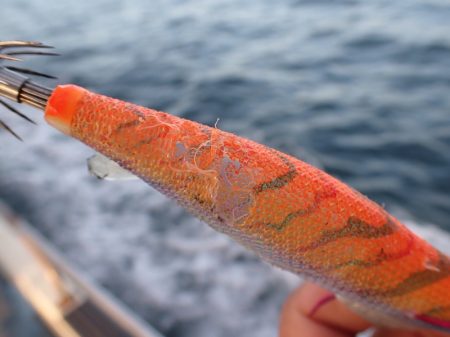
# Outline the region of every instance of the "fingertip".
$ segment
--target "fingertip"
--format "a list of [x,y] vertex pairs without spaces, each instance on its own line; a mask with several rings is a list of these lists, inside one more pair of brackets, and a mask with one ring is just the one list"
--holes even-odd
[[338,330],[331,328],[313,320],[299,312],[295,303],[290,296],[284,304],[280,319],[279,337],[350,337],[350,335]]
[[297,314],[308,318],[324,326],[346,332],[352,334],[363,331],[369,328],[372,325],[353,312],[337,299],[335,299],[332,293],[312,283],[307,283],[291,294],[286,302],[287,310],[295,310]]

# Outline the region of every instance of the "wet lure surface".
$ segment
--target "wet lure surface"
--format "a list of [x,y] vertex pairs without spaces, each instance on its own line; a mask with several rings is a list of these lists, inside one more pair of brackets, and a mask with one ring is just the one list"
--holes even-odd
[[96,94],[74,85],[58,86],[53,92],[46,107],[46,120],[59,130],[83,142],[121,165],[176,201],[217,230],[229,235],[272,264],[316,281],[346,299],[371,310],[399,321],[450,331],[450,263],[449,258],[415,235],[378,205],[336,179],[302,161],[278,151],[226,132],[167,114]]

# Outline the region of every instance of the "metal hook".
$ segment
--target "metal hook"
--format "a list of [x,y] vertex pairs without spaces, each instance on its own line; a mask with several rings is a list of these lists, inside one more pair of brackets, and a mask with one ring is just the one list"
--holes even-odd
[[[14,41],[0,41],[0,97],[3,97],[14,101],[18,103],[24,103],[30,105],[39,109],[44,110],[51,92],[51,90],[34,82],[28,77],[23,75],[28,75],[53,79],[56,77],[47,74],[20,67],[4,66],[1,62],[10,61],[16,62],[22,60],[19,56],[32,55],[57,56],[57,53],[42,51],[37,49],[49,49],[53,47],[37,42],[12,40]],[[3,100],[0,99],[0,104],[17,115],[30,122],[35,124],[32,120]],[[0,120],[0,127],[9,132],[17,138],[21,139],[6,123]]]

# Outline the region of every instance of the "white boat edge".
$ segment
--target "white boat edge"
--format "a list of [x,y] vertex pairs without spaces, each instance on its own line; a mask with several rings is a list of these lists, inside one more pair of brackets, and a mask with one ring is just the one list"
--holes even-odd
[[162,337],[162,335],[114,298],[62,258],[47,240],[22,219],[0,202],[0,272],[14,285],[24,298],[33,308],[42,321],[55,336],[62,337],[86,337],[94,335],[129,337]]

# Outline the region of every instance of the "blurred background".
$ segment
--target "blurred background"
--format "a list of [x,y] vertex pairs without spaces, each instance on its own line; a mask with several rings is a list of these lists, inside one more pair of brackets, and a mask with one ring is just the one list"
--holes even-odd
[[[58,83],[75,83],[101,93],[212,125],[219,119],[218,127],[281,150],[310,162],[349,184],[383,205],[395,215],[447,251],[450,209],[450,2],[445,0],[405,0],[400,3],[386,0],[270,0],[248,1],[224,0],[134,0],[48,1],[2,0],[0,15],[1,39],[38,40],[57,47],[61,57],[32,59],[25,65],[60,77]],[[5,112],[0,114],[26,141],[22,144],[4,132],[0,132],[0,199],[29,221],[60,250],[69,261],[106,288],[167,337],[246,336],[276,336],[278,314],[284,298],[301,280],[265,264],[226,237],[215,232],[142,182],[103,182],[88,175],[85,160],[93,151],[46,126],[40,112],[28,109],[26,113],[40,123],[37,128]],[[18,304],[13,307],[17,324],[9,317],[7,327],[11,330],[34,326],[33,316]],[[7,295],[12,292],[3,281],[0,286]]]

